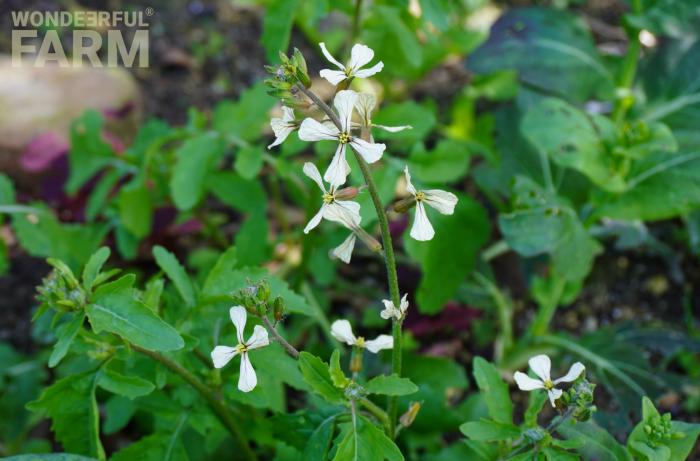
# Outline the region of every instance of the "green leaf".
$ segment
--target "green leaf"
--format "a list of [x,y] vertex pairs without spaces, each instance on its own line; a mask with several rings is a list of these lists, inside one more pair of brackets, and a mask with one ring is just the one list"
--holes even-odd
[[92,110],[88,110],[71,124],[70,137],[71,145],[68,158],[70,175],[65,187],[68,194],[74,194],[90,179],[103,168],[116,159],[113,149],[102,137],[103,119],[99,112]]
[[170,191],[176,206],[181,210],[188,210],[194,207],[203,197],[206,185],[207,175],[213,168],[224,152],[225,144],[221,138],[212,133],[202,133],[184,142],[175,152],[176,162],[170,182]]
[[241,265],[259,265],[268,260],[270,251],[270,246],[268,240],[268,222],[264,213],[254,213],[247,217],[243,222],[235,236],[235,245],[238,250],[237,255]]
[[101,176],[92,190],[86,204],[85,211],[85,217],[88,222],[92,222],[106,209],[106,205],[110,196],[118,182],[126,173],[123,171],[113,169],[106,172]]
[[[458,194],[459,201],[452,216],[442,215],[429,208],[427,212],[435,230],[435,238],[427,242],[417,242],[406,236],[405,242],[412,257],[421,256],[423,275],[417,291],[417,302],[419,310],[424,313],[438,313],[447,301],[454,297],[459,287],[473,269],[476,261],[476,255],[481,246],[486,243],[489,235],[489,223],[484,209],[467,195]],[[468,230],[469,239],[464,238],[464,230]]]
[[178,292],[189,308],[195,305],[195,298],[194,289],[190,280],[185,270],[174,255],[163,247],[156,245],[152,251],[158,265],[166,274],[175,286]]
[[311,388],[315,392],[331,403],[340,403],[344,401],[343,394],[340,390],[336,388],[331,378],[329,371],[329,366],[319,358],[307,352],[301,352],[298,361],[300,370],[306,382]]
[[265,84],[260,81],[243,92],[237,102],[223,101],[215,106],[212,123],[215,130],[235,142],[240,140],[253,141],[260,138],[261,128],[269,123],[268,113],[275,103],[275,99],[268,95]]
[[545,154],[561,166],[577,170],[584,174],[600,187],[611,192],[621,192],[626,186],[622,172],[618,171],[611,155],[605,148],[596,128],[586,114],[561,99],[547,98],[542,100],[526,112],[521,123],[521,131],[524,137],[540,152]]
[[251,180],[257,177],[263,165],[263,157],[264,153],[261,146],[248,146],[240,149],[237,153],[235,159],[234,168],[244,179]]
[[119,195],[117,201],[121,222],[126,229],[136,237],[140,239],[148,236],[151,230],[153,213],[153,206],[151,200],[150,194],[142,179],[136,178],[120,189]]
[[322,422],[314,431],[308,439],[304,450],[302,459],[309,460],[326,460],[330,447],[335,426],[337,415],[333,415]]
[[335,349],[331,355],[329,368],[330,376],[332,381],[335,386],[341,389],[345,389],[348,385],[350,381],[345,375],[340,365],[340,354],[339,350]]
[[418,388],[410,379],[401,377],[395,374],[390,375],[380,375],[370,380],[364,387],[370,393],[394,396],[410,395],[418,391]]
[[426,183],[444,184],[453,182],[463,177],[467,172],[471,155],[471,148],[469,143],[462,141],[450,139],[445,139],[438,142],[437,146],[428,152],[422,145],[412,151],[408,161],[408,163],[411,173]]
[[54,453],[52,454],[24,454],[3,458],[4,461],[96,461],[96,458],[82,456],[80,455],[64,453]]
[[378,110],[372,121],[377,124],[388,126],[412,125],[412,129],[400,131],[395,133],[386,132],[375,128],[374,133],[378,138],[385,139],[393,139],[400,140],[410,143],[421,141],[427,137],[434,127],[437,121],[434,108],[425,104],[420,104],[414,101],[408,101],[400,103],[390,104]]
[[97,384],[102,388],[112,393],[132,399],[150,394],[155,388],[154,384],[136,376],[126,376],[109,369],[103,369],[99,374],[98,380]]
[[557,432],[569,440],[575,440],[583,442],[580,452],[588,459],[594,459],[602,461],[632,461],[632,457],[623,446],[619,444],[609,432],[590,421],[586,422],[577,422],[573,423],[568,421],[557,427]]
[[105,453],[99,438],[99,413],[95,397],[96,373],[90,372],[62,378],[43,391],[39,398],[27,405],[30,410],[40,412],[52,419],[52,429],[65,450],[78,454],[95,457],[101,460],[105,460]]
[[519,428],[511,424],[482,419],[481,421],[466,422],[460,426],[460,431],[466,436],[473,440],[482,441],[502,441],[519,437],[521,433]]
[[223,203],[238,211],[249,213],[263,213],[267,208],[267,196],[259,181],[246,180],[234,172],[221,172],[209,176],[207,180],[207,186],[212,194]]
[[265,49],[267,61],[274,62],[279,62],[278,52],[286,52],[291,34],[292,25],[295,17],[298,11],[299,0],[273,0],[268,3],[263,16],[263,32],[260,40]]
[[189,457],[179,436],[179,429],[171,433],[159,433],[146,436],[115,453],[110,459],[110,461],[133,461],[137,459],[141,461],[188,461]]
[[82,278],[84,288],[89,292],[92,290],[93,284],[96,278],[100,272],[104,264],[108,259],[111,253],[110,247],[100,247],[90,258],[83,269]]
[[169,351],[181,349],[184,345],[184,341],[176,330],[162,320],[140,301],[135,298],[131,289],[123,289],[115,291],[109,286],[120,282],[121,279],[103,286],[96,291],[92,301],[87,308],[87,313],[90,323],[96,333],[107,331],[118,335],[130,342],[146,349],[157,351]]
[[518,71],[520,80],[547,93],[554,92],[577,102],[583,102],[591,98],[611,99],[615,88],[613,76],[603,63],[585,22],[579,17],[567,11],[551,8],[532,7],[510,9],[493,24],[487,41],[468,57],[467,66],[477,73],[490,73],[502,70],[514,69]]
[[497,422],[507,424],[512,424],[513,411],[513,407],[508,390],[508,385],[504,382],[495,366],[484,359],[480,357],[475,357],[473,364],[474,369],[473,371],[474,377],[488,408],[491,418]]
[[352,423],[346,423],[341,425],[340,441],[333,461],[403,461],[404,458],[399,449],[392,440],[387,437],[384,432],[375,426],[365,418],[359,415],[357,417],[357,426],[353,427]]
[[533,391],[529,393],[528,402],[528,406],[525,412],[523,424],[527,427],[534,427],[538,426],[538,416],[544,405],[548,400],[547,393],[543,391]]
[[55,345],[48,362],[49,367],[53,368],[65,357],[74,339],[84,322],[85,318],[85,312],[76,312],[71,320],[58,328],[56,333],[58,340]]

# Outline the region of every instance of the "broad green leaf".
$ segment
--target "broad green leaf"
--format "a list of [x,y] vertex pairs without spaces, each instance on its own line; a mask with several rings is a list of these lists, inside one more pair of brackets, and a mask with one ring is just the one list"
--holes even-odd
[[170,191],[176,206],[181,210],[188,210],[192,208],[202,199],[206,186],[207,176],[211,171],[224,152],[225,144],[221,138],[212,133],[203,133],[187,140],[175,151],[176,162],[170,182]]
[[546,98],[527,111],[521,121],[521,133],[540,152],[546,155],[559,165],[577,170],[589,177],[599,187],[612,192],[620,192],[626,187],[623,173],[617,170],[612,157],[606,150],[595,126],[587,115],[573,106],[560,99]]
[[512,424],[513,414],[513,405],[509,397],[508,385],[504,382],[495,366],[484,359],[480,357],[475,357],[473,364],[474,369],[473,373],[477,384],[486,402],[491,418],[497,422],[507,424]]
[[99,171],[116,159],[111,145],[102,138],[103,119],[99,112],[92,110],[88,110],[79,118],[74,121],[71,126],[70,141],[71,145],[68,158],[70,175],[65,187],[68,194],[74,194],[90,179]]
[[335,427],[337,414],[325,419],[317,428],[316,428],[308,439],[303,454],[303,459],[310,460],[326,460],[330,448],[333,434]]
[[466,436],[473,440],[482,441],[503,441],[509,439],[514,439],[520,436],[521,432],[519,428],[511,424],[498,422],[484,419],[485,420],[466,422],[460,426],[460,431]]
[[223,101],[217,104],[214,110],[212,123],[214,128],[225,137],[235,142],[240,140],[251,141],[258,139],[262,131],[261,128],[269,123],[268,113],[275,103],[275,99],[268,95],[265,84],[260,81],[243,92],[237,101]]
[[404,458],[399,449],[392,440],[387,437],[382,430],[375,426],[365,418],[358,414],[355,428],[352,423],[346,423],[341,425],[341,433],[339,436],[340,441],[333,461],[403,461]]
[[91,372],[68,376],[59,380],[43,391],[39,398],[27,405],[30,410],[40,412],[51,418],[53,431],[65,450],[78,454],[95,457],[101,460],[105,460],[105,453],[99,438],[99,414],[95,396],[96,374]]
[[237,255],[241,265],[248,265],[252,266],[259,265],[268,260],[270,251],[268,239],[268,222],[264,213],[255,213],[250,215],[245,219],[235,235],[235,245],[238,250]]
[[538,426],[538,416],[544,405],[548,400],[547,393],[543,391],[533,391],[529,393],[528,402],[528,406],[524,414],[524,419],[523,424],[527,427],[534,427]]
[[623,446],[619,444],[609,432],[590,421],[586,422],[577,422],[573,423],[568,421],[558,426],[556,431],[567,439],[573,440],[582,441],[583,445],[580,449],[581,453],[589,459],[594,459],[602,461],[632,461],[632,457]]
[[242,148],[236,153],[234,165],[235,170],[245,179],[250,180],[255,179],[262,167],[264,162],[263,158],[264,154],[262,147],[256,146],[248,146]]
[[421,145],[411,153],[408,162],[411,173],[426,183],[430,183],[443,184],[453,182],[463,177],[467,172],[473,147],[468,142],[450,139],[446,139],[440,141],[434,149],[428,151]]
[[287,51],[292,27],[295,17],[298,13],[299,0],[273,0],[268,2],[263,17],[263,32],[260,40],[265,49],[266,53],[267,61],[274,62],[279,62],[278,53]]
[[307,352],[301,352],[298,361],[300,370],[306,382],[311,388],[315,392],[331,403],[339,403],[344,402],[343,393],[338,389],[334,385],[329,372],[329,366],[319,358]]
[[166,274],[173,283],[188,307],[194,306],[195,300],[194,288],[184,268],[173,254],[164,248],[158,245],[153,247],[153,254],[158,265]]
[[338,349],[335,349],[332,354],[330,359],[329,370],[330,376],[333,383],[336,387],[343,389],[347,387],[350,381],[345,375],[340,365],[340,353]]
[[65,453],[54,453],[52,454],[24,454],[3,458],[4,461],[96,461],[96,458],[82,456],[80,455]]
[[434,108],[424,104],[420,104],[414,101],[408,101],[400,103],[391,104],[377,109],[376,115],[373,116],[373,123],[389,126],[411,125],[413,129],[400,131],[395,133],[386,132],[376,128],[373,133],[378,139],[391,139],[402,140],[410,143],[421,141],[427,137],[434,127],[436,123],[436,117]]
[[144,304],[135,298],[133,292],[129,289],[113,291],[108,286],[119,282],[119,280],[99,288],[95,293],[91,303],[87,306],[87,313],[90,323],[97,334],[104,330],[113,333],[134,344],[150,350],[159,351],[170,351],[180,349],[184,346],[184,342],[177,331],[162,320]]
[[265,192],[261,185],[258,181],[247,180],[233,172],[220,172],[215,174],[210,175],[207,180],[207,186],[210,192],[216,196],[220,201],[236,210],[246,213],[264,213],[267,208],[267,197]]
[[112,393],[132,399],[150,394],[156,388],[151,382],[136,376],[131,376],[123,375],[110,369],[103,369],[99,374],[97,384],[102,388]]
[[[411,255],[421,261],[423,275],[417,291],[417,302],[419,310],[424,313],[438,313],[447,301],[454,297],[459,287],[473,269],[476,261],[477,252],[488,239],[489,231],[489,223],[484,209],[467,195],[459,194],[459,200],[453,215],[445,216],[427,207],[427,212],[435,230],[435,237],[427,242],[417,242],[409,238],[407,231],[405,241]],[[468,235],[465,239],[465,230]]]
[[137,459],[141,461],[190,461],[182,441],[179,437],[179,429],[171,433],[159,433],[146,436],[115,453],[110,459],[110,461],[133,461]]
[[49,358],[48,366],[52,368],[54,367],[64,358],[68,351],[73,340],[84,323],[85,317],[85,312],[76,312],[71,320],[57,329],[57,334],[58,339]]
[[127,172],[113,169],[106,172],[101,176],[92,190],[86,204],[85,211],[85,217],[88,222],[92,222],[106,209],[106,205],[115,187],[120,180]]
[[488,40],[467,58],[467,67],[475,72],[484,74],[504,70],[514,69],[518,71],[520,81],[549,93],[554,92],[579,103],[594,97],[611,99],[615,88],[613,75],[604,65],[586,24],[582,19],[565,10],[539,7],[510,9],[493,24]]
[[381,375],[371,379],[364,387],[369,393],[396,396],[410,395],[418,391],[418,387],[408,378],[400,377],[395,374],[390,375]]
[[104,264],[108,259],[111,253],[110,247],[100,247],[90,258],[83,269],[82,278],[84,288],[89,292],[92,290],[93,284],[96,278],[100,272]]
[[151,202],[150,194],[142,179],[136,178],[120,189],[119,195],[117,200],[121,222],[127,230],[136,237],[140,239],[148,236],[151,230],[153,214],[153,206]]

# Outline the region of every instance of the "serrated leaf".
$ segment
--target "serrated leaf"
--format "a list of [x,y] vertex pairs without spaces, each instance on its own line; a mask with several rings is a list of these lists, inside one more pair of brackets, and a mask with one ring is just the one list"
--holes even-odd
[[104,264],[108,259],[111,253],[110,247],[101,247],[90,257],[83,270],[82,275],[82,279],[84,287],[89,293],[92,289],[93,283],[100,272]]
[[474,377],[489,410],[489,414],[494,421],[507,424],[512,424],[513,412],[513,405],[511,401],[508,389],[508,385],[504,382],[495,366],[484,359],[480,357],[475,357],[473,364],[473,369]]
[[221,138],[211,133],[203,133],[185,141],[175,153],[176,162],[170,182],[170,191],[176,206],[181,210],[190,210],[202,199],[206,186],[206,178],[224,152],[225,144]]
[[65,186],[66,190],[69,194],[74,194],[91,178],[99,171],[115,159],[113,148],[102,137],[103,119],[100,113],[94,110],[89,110],[71,124],[71,145],[68,157],[70,167],[69,170],[70,174]]
[[355,428],[352,423],[346,423],[341,425],[341,433],[339,437],[340,441],[333,461],[403,461],[404,458],[401,452],[394,442],[385,435],[383,431],[375,426],[365,418],[358,414]]
[[329,366],[319,358],[307,352],[301,352],[298,360],[299,368],[306,382],[311,388],[315,392],[331,403],[340,403],[344,401],[343,394],[340,390],[335,387],[329,372]]
[[408,378],[400,377],[395,374],[390,375],[381,375],[373,378],[363,387],[370,393],[394,396],[410,395],[418,391],[418,387]]
[[71,320],[63,325],[58,329],[56,334],[58,339],[54,347],[48,362],[49,367],[53,368],[64,358],[78,332],[81,328],[85,319],[85,312],[76,312]]
[[154,384],[136,376],[126,376],[109,369],[103,369],[99,374],[97,384],[102,388],[112,393],[132,399],[150,394],[155,388]]
[[332,354],[330,360],[329,370],[332,381],[335,386],[342,389],[346,388],[350,381],[345,375],[340,365],[340,354],[339,350],[335,349]]
[[142,179],[136,178],[120,189],[117,201],[121,223],[126,229],[138,239],[148,236],[151,230],[153,215],[153,207],[150,194]]
[[153,247],[152,251],[158,265],[166,274],[173,283],[188,307],[194,306],[195,300],[194,288],[184,268],[173,254],[164,248],[158,245]]

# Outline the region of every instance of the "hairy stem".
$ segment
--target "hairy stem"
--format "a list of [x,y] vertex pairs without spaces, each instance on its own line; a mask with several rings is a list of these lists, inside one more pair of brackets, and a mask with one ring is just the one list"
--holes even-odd
[[[384,251],[384,257],[391,301],[396,306],[400,306],[400,296],[395,258],[392,240],[389,229],[387,216],[371,173],[369,166],[360,155],[353,151],[362,173],[367,186],[378,218]],[[401,376],[402,360],[402,340],[401,321],[394,318],[392,326],[393,345],[392,354],[392,373]],[[326,114],[339,130],[343,130],[340,120],[333,110],[314,93],[299,83],[297,88],[314,102],[316,106]],[[389,421],[388,434],[391,439],[395,437],[398,408],[397,397],[389,397],[387,410]],[[364,140],[369,141],[370,135],[368,127],[363,127],[362,136]]]
[[277,331],[275,327],[264,314],[261,318],[266,328],[279,344],[281,344],[290,356],[291,355],[294,359],[298,359],[300,352],[281,336]]
[[[552,419],[552,420],[545,430],[551,434],[556,428],[566,421],[574,413],[575,407],[570,405],[564,413]],[[510,460],[532,447],[534,443],[530,442],[525,444],[521,444],[516,450],[509,453],[505,460]]]
[[[637,69],[641,47],[638,35],[638,30],[631,26],[628,31],[629,43],[628,47],[617,82],[617,91],[621,93],[617,97],[613,111],[612,116],[613,121],[619,125],[624,121],[627,110],[630,108],[633,102],[628,94],[633,85]],[[632,13],[636,14],[640,14],[642,9],[641,0],[631,0]]]
[[205,385],[202,381],[179,364],[167,357],[156,352],[145,349],[135,345],[131,344],[131,347],[138,352],[151,358],[159,362],[171,371],[179,376],[196,390],[204,399],[217,417],[235,439],[241,450],[241,455],[244,460],[257,461],[257,457],[240,427],[227,408],[209,387]]

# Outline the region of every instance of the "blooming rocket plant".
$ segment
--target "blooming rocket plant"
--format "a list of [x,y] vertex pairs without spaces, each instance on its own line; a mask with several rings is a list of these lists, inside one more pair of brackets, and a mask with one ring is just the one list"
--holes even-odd
[[425,207],[426,204],[435,209],[442,214],[447,215],[453,214],[458,198],[453,194],[449,192],[435,189],[427,190],[417,190],[412,183],[410,174],[406,166],[404,172],[408,191],[414,198],[416,207],[416,211],[413,225],[410,232],[410,236],[415,239],[421,241],[431,240],[435,234],[433,227],[428,218]]
[[356,337],[353,332],[349,320],[335,320],[331,326],[331,334],[339,341],[343,342],[348,345],[368,350],[368,351],[376,354],[381,350],[393,348],[393,339],[391,336],[383,334],[372,340],[367,340],[362,337]]
[[324,69],[320,71],[320,76],[324,78],[334,85],[337,85],[344,80],[356,77],[361,78],[366,78],[376,74],[382,70],[384,65],[381,61],[370,68],[366,69],[361,68],[374,59],[374,51],[365,45],[359,44],[355,44],[351,51],[351,58],[347,65],[344,65],[335,59],[326,48],[325,43],[321,42],[319,45],[326,59],[339,68],[339,70]]
[[520,390],[530,391],[538,389],[543,389],[547,392],[551,405],[555,407],[555,401],[561,397],[563,390],[555,388],[557,384],[564,383],[573,382],[584,372],[585,368],[583,364],[579,362],[574,363],[570,368],[566,375],[555,380],[551,380],[551,359],[546,355],[542,354],[531,358],[528,363],[530,368],[539,379],[535,379],[519,371],[514,374],[514,378]]

